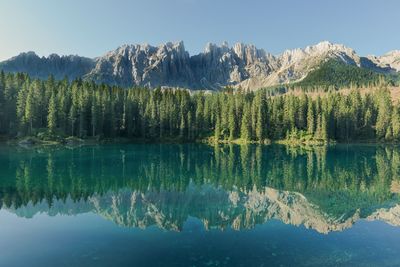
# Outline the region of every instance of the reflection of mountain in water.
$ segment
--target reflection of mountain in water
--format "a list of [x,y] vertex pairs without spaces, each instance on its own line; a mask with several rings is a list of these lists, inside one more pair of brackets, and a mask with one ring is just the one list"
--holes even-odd
[[352,226],[357,219],[382,220],[394,225],[400,225],[400,208],[398,199],[400,152],[395,148],[363,147],[336,147],[307,150],[278,147],[241,146],[212,148],[205,146],[193,145],[131,146],[86,147],[72,150],[28,151],[23,150],[18,152],[5,149],[0,151],[0,164],[7,167],[0,169],[0,176],[5,178],[0,181],[0,205],[20,216],[29,218],[42,211],[50,215],[63,214],[71,215],[89,212],[94,212],[122,226],[143,228],[154,225],[167,230],[181,230],[189,216],[202,220],[206,229],[219,228],[248,229],[272,219],[276,219],[291,225],[302,225],[322,233],[341,231]]
[[[281,191],[267,187],[262,191],[254,189],[246,193],[237,190],[228,192],[220,188],[205,185],[199,188],[195,186],[189,186],[185,192],[170,192],[166,191],[141,193],[126,189],[122,189],[117,192],[109,192],[101,196],[91,196],[85,201],[73,201],[70,197],[65,201],[54,201],[51,207],[44,201],[35,205],[30,204],[13,210],[16,215],[30,218],[39,212],[44,212],[50,215],[64,214],[71,215],[89,212],[94,212],[122,226],[146,228],[154,225],[162,229],[180,231],[189,217],[194,217],[199,219],[203,222],[206,229],[231,227],[236,230],[253,228],[255,225],[264,223],[271,219],[276,219],[288,224],[297,226],[302,225],[308,228],[313,229],[321,233],[327,233],[333,231],[341,231],[350,227],[360,218],[360,210],[356,210],[353,214],[347,216],[333,217],[324,212],[317,206],[311,203],[300,193]],[[382,220],[394,225],[400,226],[400,205],[396,205],[390,208],[381,208],[366,217],[369,220]]]
[[400,205],[398,204],[390,208],[381,208],[372,213],[371,215],[367,217],[367,220],[378,220],[385,221],[385,222],[394,226],[400,226]]
[[94,205],[97,212],[121,225],[139,227],[143,228],[150,225],[156,225],[161,228],[169,230],[180,230],[189,216],[197,218],[202,220],[206,229],[231,227],[236,230],[252,228],[257,224],[261,224],[271,219],[277,219],[287,224],[300,225],[317,230],[318,232],[325,233],[332,231],[342,230],[351,226],[353,222],[359,218],[358,211],[350,218],[334,218],[320,211],[318,207],[308,202],[302,194],[266,188],[261,192],[255,189],[245,193],[238,191],[227,192],[222,190],[208,187],[203,187],[199,190],[192,188],[183,193],[178,194],[166,192],[144,194],[132,193],[128,191],[123,191],[100,198],[93,197],[89,200]]

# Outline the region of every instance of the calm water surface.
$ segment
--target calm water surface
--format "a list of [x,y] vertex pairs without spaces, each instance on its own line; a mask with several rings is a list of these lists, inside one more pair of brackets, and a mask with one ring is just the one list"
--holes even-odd
[[396,147],[338,145],[327,148],[290,148],[283,146],[211,146],[190,144],[186,145],[111,145],[56,149],[46,148],[33,148],[29,149],[0,146],[0,266],[263,266],[400,266],[400,148]]

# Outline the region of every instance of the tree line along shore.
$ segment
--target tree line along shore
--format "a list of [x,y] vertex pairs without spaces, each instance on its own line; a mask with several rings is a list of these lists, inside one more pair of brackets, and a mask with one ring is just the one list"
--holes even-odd
[[279,94],[268,89],[262,89],[252,92],[240,90],[223,90],[219,92],[190,91],[182,89],[166,90],[159,89],[133,88],[128,89],[85,81],[79,79],[70,82],[66,79],[57,81],[51,77],[45,81],[30,78],[25,74],[6,74],[2,72],[0,76],[0,134],[3,139],[20,140],[27,137],[44,142],[62,142],[66,140],[115,140],[120,139],[148,142],[188,142],[197,141],[231,143],[268,143],[272,142],[317,144],[333,142],[400,142],[400,106],[393,101],[387,85],[382,83],[361,94],[357,88],[345,91],[332,90],[311,94],[304,90],[293,93]]

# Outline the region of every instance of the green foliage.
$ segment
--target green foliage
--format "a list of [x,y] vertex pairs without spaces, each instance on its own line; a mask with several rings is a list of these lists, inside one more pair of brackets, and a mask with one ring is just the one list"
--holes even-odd
[[352,65],[347,64],[337,60],[331,59],[324,63],[317,69],[311,72],[301,81],[292,85],[295,87],[299,87],[307,89],[318,88],[323,88],[327,89],[331,88],[335,88],[337,89],[347,87],[360,87],[365,86],[376,85],[381,81],[379,80],[385,79],[385,76],[371,70]]
[[397,108],[395,108],[392,113],[391,123],[392,127],[393,135],[393,139],[396,141],[400,141],[400,118],[399,109]]
[[231,91],[211,93],[193,92],[186,90],[150,90],[138,88],[126,89],[77,80],[70,83],[66,80],[58,81],[50,78],[46,81],[32,80],[26,75],[0,74],[0,133],[13,137],[35,135],[45,128],[50,136],[56,133],[63,136],[72,136],[80,138],[127,138],[152,141],[174,140],[179,141],[191,141],[208,138],[214,135],[214,140],[225,142],[238,140],[256,142],[272,140],[292,139],[300,133],[307,134],[307,140],[325,141],[334,140],[345,142],[356,140],[400,141],[400,130],[399,107],[392,103],[389,90],[384,86],[370,94],[362,95],[354,88],[348,95],[330,92],[317,97],[313,97],[304,93],[299,96],[293,94],[275,95],[271,96],[268,89],[255,92]]
[[377,103],[377,113],[376,130],[376,134],[379,139],[384,139],[382,138],[390,139],[391,137],[391,131],[390,127],[391,119],[391,100],[389,91],[387,89],[383,89],[378,92],[378,96],[380,96],[376,99]]
[[54,133],[56,128],[57,128],[57,117],[56,119],[57,110],[55,96],[54,92],[53,92],[50,99],[49,104],[48,111],[48,115],[47,119],[48,125],[49,133],[53,134]]
[[308,101],[307,110],[307,126],[308,134],[312,135],[314,134],[315,124],[315,116],[314,112],[313,101]]
[[249,103],[248,103],[244,105],[243,110],[243,114],[241,122],[241,128],[240,137],[244,140],[252,140],[251,131],[251,112],[250,108],[251,108]]

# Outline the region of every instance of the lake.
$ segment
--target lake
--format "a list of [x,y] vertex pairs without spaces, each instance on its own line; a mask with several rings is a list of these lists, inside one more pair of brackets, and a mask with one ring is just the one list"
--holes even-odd
[[167,144],[123,144],[117,145],[86,146],[75,148],[19,148],[0,145],[0,266],[265,266],[400,266],[400,148],[395,146],[355,145],[337,145],[328,147],[294,148],[276,145],[266,146],[210,146],[198,144],[171,145]]

